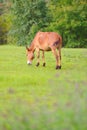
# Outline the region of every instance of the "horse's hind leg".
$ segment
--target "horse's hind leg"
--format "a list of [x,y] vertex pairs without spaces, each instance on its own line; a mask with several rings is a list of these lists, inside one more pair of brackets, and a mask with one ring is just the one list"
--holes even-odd
[[58,64],[60,70],[61,68],[61,48],[59,48],[58,51]]
[[46,64],[45,62],[44,51],[42,51],[42,56],[43,64],[44,68]]
[[53,49],[52,50],[52,51],[56,59],[56,69],[61,69],[60,57],[59,52],[59,50],[57,54],[56,49],[57,48]]

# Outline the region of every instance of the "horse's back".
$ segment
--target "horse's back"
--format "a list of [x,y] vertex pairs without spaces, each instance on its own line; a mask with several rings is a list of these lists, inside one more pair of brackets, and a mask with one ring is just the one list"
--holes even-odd
[[38,32],[35,37],[34,40],[35,45],[38,46],[40,47],[38,48],[44,49],[45,47],[45,49],[53,45],[56,45],[58,42],[58,46],[60,46],[62,43],[62,38],[58,33],[54,32]]

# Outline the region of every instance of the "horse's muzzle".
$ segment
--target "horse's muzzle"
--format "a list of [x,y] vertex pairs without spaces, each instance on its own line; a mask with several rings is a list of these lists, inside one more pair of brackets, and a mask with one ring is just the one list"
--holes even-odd
[[29,61],[27,61],[27,64],[29,65],[33,64]]

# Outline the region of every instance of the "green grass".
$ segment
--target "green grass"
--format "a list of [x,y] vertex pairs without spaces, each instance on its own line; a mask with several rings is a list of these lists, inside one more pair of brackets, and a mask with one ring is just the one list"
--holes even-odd
[[8,46],[0,46],[0,130],[87,130],[87,49],[62,49],[62,69],[60,70],[55,70],[55,60],[53,54],[50,52],[46,52],[45,56],[46,58],[46,68],[42,67],[42,61],[39,67],[35,66],[36,62],[36,58],[33,62],[32,66],[28,66],[26,63],[26,55],[25,53],[26,51],[24,47]]

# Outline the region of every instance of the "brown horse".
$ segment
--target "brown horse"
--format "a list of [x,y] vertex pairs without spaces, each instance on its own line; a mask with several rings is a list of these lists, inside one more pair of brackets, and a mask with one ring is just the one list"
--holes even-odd
[[52,51],[56,59],[56,69],[61,69],[61,53],[62,41],[62,37],[58,34],[54,32],[38,32],[32,42],[29,48],[27,47],[26,46],[27,60],[27,64],[31,65],[29,64],[31,64],[33,59],[34,59],[34,53],[35,49],[37,53],[37,58],[38,60],[36,66],[39,66],[40,62],[39,60],[40,56],[40,51],[41,49],[42,53],[43,66],[45,66],[44,51]]

